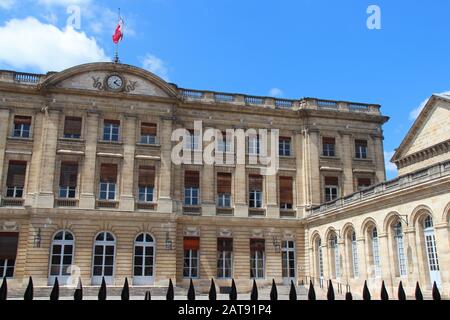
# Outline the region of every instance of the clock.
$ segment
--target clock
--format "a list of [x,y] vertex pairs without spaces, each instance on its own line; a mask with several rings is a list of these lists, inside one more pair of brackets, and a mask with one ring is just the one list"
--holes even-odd
[[107,76],[106,81],[107,88],[114,91],[120,91],[123,89],[124,85],[124,80],[121,76],[116,74],[112,74],[112,75]]

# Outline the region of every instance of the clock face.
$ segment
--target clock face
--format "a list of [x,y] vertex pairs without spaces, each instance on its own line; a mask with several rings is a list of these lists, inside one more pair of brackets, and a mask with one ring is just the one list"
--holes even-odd
[[120,90],[123,86],[123,79],[118,75],[112,75],[107,78],[107,85],[109,89],[114,90]]

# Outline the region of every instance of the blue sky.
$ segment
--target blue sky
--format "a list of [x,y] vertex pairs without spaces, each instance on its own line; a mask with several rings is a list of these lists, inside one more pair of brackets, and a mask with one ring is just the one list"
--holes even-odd
[[[450,91],[450,24],[448,20],[450,1],[364,0],[304,0],[290,1],[246,0],[242,1],[220,0],[136,0],[132,1],[54,0],[0,0],[0,38],[3,42],[0,51],[0,68],[36,72],[61,69],[77,63],[111,59],[115,51],[111,39],[117,19],[117,8],[121,8],[126,24],[124,39],[120,46],[120,57],[122,62],[146,68],[183,87],[264,95],[274,94],[287,98],[310,96],[381,104],[383,113],[392,119],[384,126],[385,136],[384,146],[388,156],[397,147],[413,122],[413,112],[433,93]],[[381,10],[381,30],[369,30],[366,26],[368,5],[378,5]],[[75,3],[80,9],[80,28],[67,28],[68,8]],[[388,169],[388,177],[396,176],[396,171]]]

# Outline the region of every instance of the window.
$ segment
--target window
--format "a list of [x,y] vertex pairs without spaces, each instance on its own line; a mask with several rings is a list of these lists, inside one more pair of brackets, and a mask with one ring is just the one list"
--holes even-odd
[[117,164],[101,164],[100,174],[99,199],[102,200],[116,200],[116,193],[117,171]]
[[248,137],[248,154],[251,155],[259,155],[260,153],[260,139],[258,135],[252,135]]
[[140,233],[136,238],[134,244],[133,284],[148,284],[153,282],[154,270],[155,244],[153,237],[149,234],[145,233]]
[[59,192],[59,198],[75,198],[77,184],[78,168],[78,164],[76,163],[62,162],[60,171]]
[[358,159],[366,159],[367,157],[367,141],[365,140],[355,140],[355,157]]
[[380,263],[379,246],[378,236],[377,229],[375,226],[372,231],[372,248],[374,264],[375,273],[375,277],[381,277],[381,267]]
[[295,278],[295,246],[294,241],[288,240],[290,241],[282,241],[282,277],[285,278]]
[[218,136],[217,150],[220,152],[231,152],[231,136],[225,132],[222,132],[221,135]]
[[279,140],[279,156],[290,156],[291,154],[291,138],[287,137],[280,137]]
[[403,234],[401,222],[398,222],[394,227],[394,235],[397,252],[398,271],[400,276],[405,276],[407,275],[406,268],[406,263],[404,249]]
[[261,175],[249,175],[249,207],[252,208],[262,208],[262,193],[263,179]]
[[337,235],[334,234],[330,236],[330,238],[331,258],[333,262],[334,270],[334,274],[335,278],[340,278],[341,276],[339,247]]
[[119,141],[119,137],[120,121],[116,120],[104,120],[103,136],[103,140],[106,141]]
[[351,240],[352,256],[353,276],[354,278],[358,278],[359,276],[359,264],[357,248],[357,244],[356,235],[354,231],[353,231],[351,235]]
[[195,131],[191,129],[189,129],[186,137],[185,138],[185,149],[190,150],[199,150],[199,135],[195,133]]
[[139,169],[138,185],[139,197],[139,202],[154,202],[154,191],[155,171],[155,167],[151,166],[140,166]]
[[30,136],[31,122],[32,118],[29,116],[22,116],[16,115],[18,116],[14,116],[14,125],[13,136],[16,137],[25,138],[29,138]]
[[0,277],[12,278],[14,274],[15,263],[18,244],[18,233],[10,232],[0,232]]
[[195,206],[199,205],[199,172],[197,171],[185,171],[184,192],[184,204],[187,205]]
[[145,122],[141,123],[141,134],[140,143],[147,144],[156,144],[157,129],[157,125],[153,123],[143,123]]
[[435,281],[438,286],[442,285],[441,284],[441,280],[440,269],[435,236],[432,217],[429,215],[423,220],[423,230],[424,236],[425,250],[428,262],[429,273],[430,279],[430,283],[434,283]]
[[265,270],[264,272],[265,266],[265,239],[250,239],[250,278],[264,278]]
[[233,239],[229,238],[217,238],[217,274],[218,278],[232,278],[232,265],[233,243]]
[[371,179],[369,178],[358,178],[357,181],[358,186],[358,190],[362,190],[371,186]]
[[316,247],[317,245],[318,265],[319,277],[322,278],[324,277],[323,258],[322,249],[321,240],[319,237],[317,240]]
[[334,157],[335,155],[335,138],[333,137],[324,137],[322,138],[323,152],[323,156],[330,157]]
[[65,117],[64,130],[64,138],[78,139],[81,137],[82,125],[82,119],[79,117]]
[[334,200],[338,198],[338,178],[336,177],[325,177],[325,202],[333,201]]
[[51,249],[51,256],[49,278],[49,284],[53,284],[56,278],[58,278],[59,282],[64,282],[70,277],[71,273],[71,268],[73,260],[74,238],[71,232],[64,230],[56,233],[53,239]]
[[92,284],[100,284],[103,277],[105,277],[105,281],[111,285],[114,273],[115,255],[115,244],[116,246],[115,237],[109,232],[101,232],[96,236],[94,244],[93,269],[93,275]]
[[284,177],[280,176],[279,179],[279,187],[280,205],[280,209],[283,210],[292,210],[293,208],[293,181],[292,177]]
[[231,207],[231,173],[228,173],[221,172],[217,173],[217,206],[220,207],[227,208]]
[[23,193],[25,181],[26,167],[26,162],[18,161],[11,161],[9,162],[6,187],[6,197],[17,198],[23,198]]
[[197,278],[199,275],[199,256],[200,242],[198,237],[184,237],[183,243],[184,253],[183,277],[188,278]]

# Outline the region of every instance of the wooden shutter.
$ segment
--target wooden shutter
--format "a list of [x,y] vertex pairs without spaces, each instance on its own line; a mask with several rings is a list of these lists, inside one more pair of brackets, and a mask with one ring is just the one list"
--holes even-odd
[[371,185],[371,179],[369,178],[358,178],[358,186],[362,186],[367,187]]
[[116,183],[117,179],[117,165],[115,164],[101,164],[100,176],[100,180],[101,182],[105,182]]
[[198,237],[184,237],[183,242],[183,246],[184,250],[199,250],[200,246],[200,241]]
[[325,185],[330,186],[338,186],[338,177],[325,177]]
[[16,257],[17,248],[18,244],[18,238],[19,234],[15,232],[4,232],[0,233],[0,259],[15,259]]
[[199,188],[199,172],[197,171],[185,171],[185,188]]
[[7,186],[10,187],[24,187],[25,181],[26,167],[27,163],[26,162],[18,161],[10,161],[9,164],[8,168],[7,181]]
[[78,164],[76,163],[62,163],[61,165],[60,178],[60,186],[69,187],[76,187],[77,185],[78,168]]
[[280,143],[282,141],[290,142],[291,140],[291,138],[290,137],[286,137],[280,136],[279,139]]
[[217,241],[217,251],[233,251],[233,239],[231,238],[218,238]]
[[330,144],[334,145],[335,143],[335,138],[333,137],[324,137],[322,138],[323,144]]
[[231,177],[231,173],[224,173],[220,172],[218,173],[217,174],[217,193],[231,193],[231,182],[232,184]]
[[139,169],[138,185],[141,187],[142,186],[150,187],[154,187],[155,175],[155,167],[151,166],[140,166]]
[[355,140],[355,145],[358,146],[363,146],[367,147],[367,141],[365,140]]
[[104,120],[104,124],[106,125],[107,124],[114,124],[120,126],[120,120]]
[[153,123],[143,123],[145,122],[141,123],[141,135],[145,136],[149,135],[152,136],[156,136],[157,134],[157,125]]
[[280,199],[280,203],[284,203],[293,204],[293,181],[292,177],[279,177],[279,185]]
[[78,117],[67,117],[65,118],[64,133],[67,134],[71,134],[69,135],[76,134],[81,134],[82,124],[82,119]]
[[250,250],[253,251],[265,251],[265,240],[263,239],[250,239]]
[[263,181],[263,177],[260,175],[249,175],[249,190],[252,191],[262,191]]
[[22,116],[16,115],[18,116],[14,116],[14,124],[26,124],[31,125],[31,119],[33,119],[29,116]]

